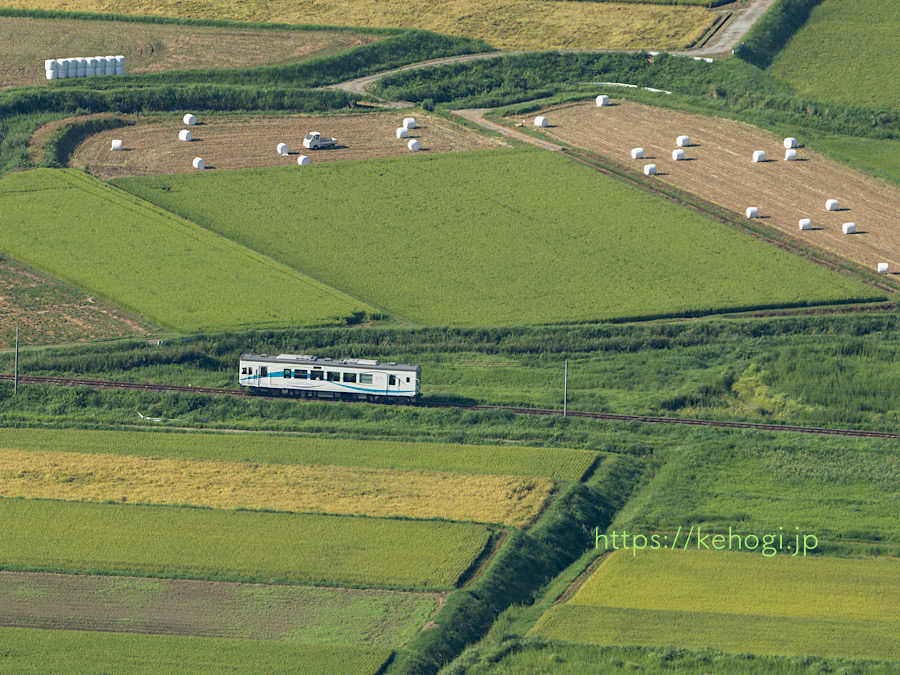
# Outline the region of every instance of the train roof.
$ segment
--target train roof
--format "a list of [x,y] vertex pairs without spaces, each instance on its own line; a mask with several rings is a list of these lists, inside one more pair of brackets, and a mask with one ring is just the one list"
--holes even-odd
[[267,363],[319,366],[324,367],[332,366],[341,367],[367,368],[391,371],[416,372],[420,371],[420,366],[411,364],[400,364],[369,359],[335,359],[306,355],[282,354],[275,356],[264,354],[242,354],[241,361],[249,360]]

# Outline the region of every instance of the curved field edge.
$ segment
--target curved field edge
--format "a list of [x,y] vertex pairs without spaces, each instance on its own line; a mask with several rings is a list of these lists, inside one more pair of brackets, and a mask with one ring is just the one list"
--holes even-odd
[[1,498],[0,511],[4,517],[22,523],[22,528],[4,539],[0,551],[0,567],[14,571],[50,571],[219,580],[381,587],[414,590],[447,590],[454,587],[487,547],[492,533],[482,525],[447,522],[222,510],[179,507],[33,500]]
[[11,254],[36,267],[171,329],[187,332],[261,326],[339,324],[353,316],[376,312],[366,305],[270,259],[74,170],[39,169],[10,175],[0,180],[0,204],[8,216],[0,225],[0,246]]
[[5,673],[64,672],[80,672],[88,664],[97,672],[135,673],[160,672],[180,672],[188,663],[192,673],[216,674],[226,672],[252,673],[261,675],[294,670],[299,662],[303,664],[303,672],[313,675],[331,675],[339,662],[341,671],[350,675],[374,675],[382,670],[392,653],[390,649],[349,645],[313,645],[266,641],[78,631],[29,629],[0,627],[0,665]]
[[[288,190],[297,173],[281,169],[244,170],[214,175],[117,179],[113,184],[253,249],[413,321],[424,324],[491,326],[588,322],[707,314],[716,312],[882,299],[883,293],[784,252],[631,185],[627,185],[553,153],[528,149],[458,153],[452,156],[420,156],[313,166],[302,175],[302,189]],[[290,215],[303,207],[306,194],[326,195],[330,206],[295,223]],[[335,250],[333,241],[354,241],[352,246]]]

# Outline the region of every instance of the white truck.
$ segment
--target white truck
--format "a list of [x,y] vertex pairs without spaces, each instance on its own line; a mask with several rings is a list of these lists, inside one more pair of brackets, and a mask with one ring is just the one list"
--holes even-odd
[[305,136],[303,143],[304,147],[311,150],[335,148],[338,139],[329,137],[321,137],[320,132],[310,132]]

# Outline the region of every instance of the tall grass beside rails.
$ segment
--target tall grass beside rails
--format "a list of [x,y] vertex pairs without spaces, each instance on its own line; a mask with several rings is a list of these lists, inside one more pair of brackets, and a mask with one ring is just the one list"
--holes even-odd
[[[342,323],[373,309],[319,282],[127,194],[78,171],[41,169],[6,176],[0,182],[0,208],[9,215],[0,222],[0,238],[6,251],[43,270],[158,323],[178,330],[195,331],[257,325],[264,323],[290,325],[300,323]],[[285,298],[304,297],[304,303],[285,302]],[[232,270],[226,278],[220,272],[225,268]]]
[[775,4],[757,21],[746,35],[742,44],[735,53],[737,57],[762,69],[767,68],[778,53],[804,25],[815,7],[824,0],[776,0]]
[[101,131],[134,125],[135,121],[118,117],[109,118],[81,120],[65,125],[50,137],[46,143],[43,151],[44,157],[40,164],[45,167],[62,168],[67,165],[69,156],[84,139],[93,134]]
[[219,510],[180,507],[90,503],[0,498],[0,513],[5,521],[19,524],[0,541],[0,567],[13,570],[49,571],[220,580],[400,588],[412,590],[449,590],[483,552],[491,534],[483,525],[446,522]]
[[602,526],[608,523],[627,498],[639,472],[639,463],[632,461],[618,462],[602,480],[572,486],[557,499],[542,521],[527,534],[514,532],[504,547],[496,554],[480,579],[464,590],[451,594],[444,605],[432,619],[434,624],[420,632],[395,659],[388,672],[434,673],[461,652],[464,647],[480,638],[503,610],[512,604],[529,602],[544,584],[559,573],[587,548],[586,523],[597,522]]
[[597,455],[591,452],[559,448],[550,453],[544,448],[516,446],[480,446],[439,443],[420,444],[395,441],[361,441],[274,435],[255,436],[218,433],[201,434],[174,432],[23,429],[0,429],[0,448],[33,451],[59,451],[95,454],[131,455],[140,457],[251,463],[255,468],[257,463],[330,467],[349,467],[419,472],[440,472],[550,478],[578,482],[597,461]]
[[718,6],[735,2],[735,0],[573,0],[573,1],[596,2],[610,2],[618,4],[649,4],[672,5],[680,5],[699,6],[709,8],[719,7]]
[[[810,426],[896,431],[900,423],[900,373],[897,368],[899,314],[895,311],[813,316],[725,319],[717,318],[688,322],[549,327],[407,329],[403,328],[301,329],[208,335],[186,342],[171,339],[158,346],[144,340],[20,351],[20,373],[214,387],[236,387],[236,365],[242,353],[307,353],[325,357],[373,358],[422,364],[424,400],[561,408],[563,359],[570,359],[568,401],[572,410],[799,424]],[[207,425],[248,424],[287,429],[312,424],[357,424],[374,429],[376,412],[396,424],[415,415],[422,428],[437,432],[438,423],[470,436],[470,412],[428,410],[386,412],[381,406],[234,399],[196,396],[97,393],[47,387],[26,387],[18,400],[8,399],[12,384],[0,384],[0,416],[9,421],[30,411],[72,416],[73,422],[94,416],[122,423],[136,420],[135,408],[153,417],[183,417],[187,423],[208,417]],[[0,368],[12,372],[13,353],[0,354]]]
[[621,674],[638,672],[659,675],[675,672],[703,672],[732,673],[736,675],[794,675],[807,672],[839,672],[884,675],[896,672],[896,662],[864,659],[842,659],[819,656],[784,656],[751,654],[743,651],[739,655],[708,647],[689,649],[674,647],[601,646],[535,637],[509,637],[496,646],[482,647],[465,654],[447,670],[447,675],[516,675],[525,672],[579,675],[589,672]]
[[183,672],[186,667],[199,675],[218,675],[222,673],[242,673],[260,675],[293,671],[302,663],[302,672],[312,675],[330,675],[337,670],[348,675],[373,675],[380,672],[392,654],[391,650],[378,647],[343,645],[313,645],[284,642],[83,631],[49,630],[1,627],[0,632],[0,669],[9,674],[46,673],[114,672],[122,675]]

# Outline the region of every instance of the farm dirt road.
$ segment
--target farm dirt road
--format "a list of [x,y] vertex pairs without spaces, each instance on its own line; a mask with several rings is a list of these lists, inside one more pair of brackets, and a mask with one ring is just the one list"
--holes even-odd
[[[87,167],[93,175],[104,180],[126,176],[192,172],[191,163],[195,156],[204,157],[208,169],[234,169],[294,165],[301,154],[309,156],[313,163],[388,157],[408,154],[407,141],[396,138],[396,129],[402,125],[403,114],[395,111],[321,116],[299,115],[266,117],[255,115],[224,115],[213,117],[191,128],[194,140],[190,142],[178,141],[178,132],[185,127],[176,114],[170,122],[156,120],[94,134],[84,141],[73,153],[71,166]],[[438,153],[507,147],[505,140],[489,138],[434,115],[416,113],[417,128],[410,130],[410,138],[418,139],[424,152]],[[309,130],[339,139],[336,149],[311,151],[303,148],[302,140]],[[122,139],[125,152],[110,152],[111,139]],[[278,155],[276,145],[285,142],[291,153],[287,156]]]
[[[889,262],[892,271],[900,270],[900,190],[876,178],[844,166],[807,148],[799,148],[800,161],[784,161],[783,139],[748,124],[618,100],[610,107],[597,107],[593,101],[564,104],[531,113],[547,116],[552,126],[542,131],[548,142],[581,148],[608,158],[621,165],[639,171],[645,163],[656,163],[661,174],[648,180],[664,182],[742,215],[748,207],[758,207],[762,222],[811,247],[817,247],[853,260],[874,272],[877,263]],[[678,135],[690,136],[691,146],[684,148],[687,162],[671,159]],[[645,160],[632,160],[629,153],[633,147],[645,148]],[[839,199],[841,211],[825,211],[826,199]],[[858,233],[845,236],[841,224],[855,221]],[[765,150],[767,161],[755,164],[751,159],[755,150]],[[813,230],[799,232],[798,220],[809,217]]]

